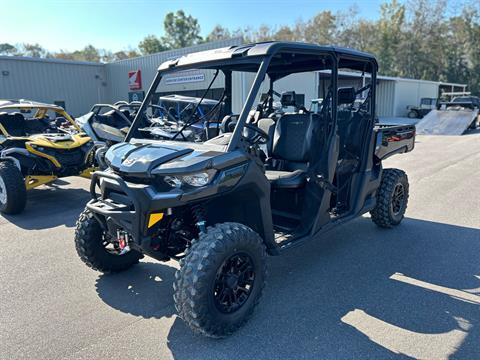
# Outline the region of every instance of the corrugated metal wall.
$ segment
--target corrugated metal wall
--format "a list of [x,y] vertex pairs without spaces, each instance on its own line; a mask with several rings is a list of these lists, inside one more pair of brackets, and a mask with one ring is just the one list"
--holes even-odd
[[394,110],[395,96],[395,81],[385,80],[378,80],[378,84],[376,92],[376,110],[377,116],[382,117],[392,117],[396,116]]
[[413,105],[418,106],[420,103],[420,99],[424,97],[436,98],[438,95],[439,87],[439,83],[402,79],[396,80],[395,101],[395,105],[394,116],[407,116],[407,105]]
[[106,100],[106,78],[104,65],[100,64],[65,61],[52,59],[36,59],[17,57],[10,57],[2,56],[0,60],[0,98],[15,99],[20,98],[37,101],[51,103],[55,101],[64,101],[68,111],[75,116],[81,115],[88,111],[92,104]]
[[[232,39],[207,43],[181,49],[173,50],[132,59],[128,59],[112,63],[106,65],[107,78],[108,84],[108,95],[107,93],[108,102],[115,102],[121,100],[128,100],[128,71],[141,69],[142,73],[142,84],[143,90],[147,91],[155,75],[159,65],[164,61],[184,55],[189,53],[242,44],[241,38]],[[187,84],[189,90],[199,88],[206,88],[211,80],[212,72],[205,72],[205,76],[204,80],[200,82],[177,85],[164,85],[169,89],[180,90],[183,88],[187,89]],[[217,81],[223,83],[223,78],[219,77]]]

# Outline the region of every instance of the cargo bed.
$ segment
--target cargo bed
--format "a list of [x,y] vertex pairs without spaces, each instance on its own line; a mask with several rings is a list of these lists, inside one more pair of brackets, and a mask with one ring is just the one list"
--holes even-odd
[[374,131],[376,137],[375,150],[375,156],[379,159],[383,160],[395,154],[403,153],[412,151],[414,147],[416,130],[415,125],[399,125],[375,124]]

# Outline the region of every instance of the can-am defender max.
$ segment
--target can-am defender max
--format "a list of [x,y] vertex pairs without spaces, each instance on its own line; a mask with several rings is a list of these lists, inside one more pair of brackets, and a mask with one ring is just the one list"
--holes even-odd
[[16,214],[21,212],[25,209],[27,191],[44,184],[48,184],[61,177],[76,176],[89,177],[94,168],[93,155],[93,143],[90,138],[83,133],[70,115],[60,106],[24,100],[0,100],[0,212],[7,214]]
[[[372,55],[352,50],[299,43],[267,42],[191,54],[162,64],[124,143],[115,145],[106,153],[109,171],[93,173],[91,188],[92,199],[78,220],[75,236],[76,249],[81,259],[91,268],[104,272],[114,272],[130,268],[145,254],[161,261],[181,260],[174,282],[174,302],[179,315],[194,331],[213,337],[221,337],[232,333],[248,320],[261,296],[266,277],[266,255],[278,255],[339,225],[368,212],[378,226],[388,228],[400,224],[407,206],[408,184],[406,173],[397,169],[382,169],[382,160],[391,155],[413,150],[415,126],[391,126],[374,124],[377,63]],[[223,74],[226,107],[232,105],[232,72],[248,72],[256,74],[239,115],[226,116],[225,122],[236,118],[233,132],[225,132],[202,144],[140,138],[145,119],[142,113],[148,106],[163,78],[177,71],[199,69],[213,75]],[[310,112],[296,102],[297,96],[292,92],[285,92],[281,97],[283,107],[289,107],[292,111],[275,111],[272,105],[276,84],[285,86],[284,77],[314,70],[330,75],[322,90],[322,104],[317,112]],[[339,88],[337,82],[339,69],[369,74],[366,85],[360,88]],[[356,98],[361,95],[365,100],[356,106]],[[260,88],[267,92],[261,97]]]

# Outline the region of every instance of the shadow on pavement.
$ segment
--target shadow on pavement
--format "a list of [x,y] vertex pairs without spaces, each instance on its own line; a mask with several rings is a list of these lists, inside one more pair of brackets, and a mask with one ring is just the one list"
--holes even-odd
[[[264,297],[250,322],[236,334],[224,340],[211,340],[192,334],[180,319],[175,320],[168,337],[168,345],[174,357],[179,359],[200,358],[303,358],[437,358],[441,355],[467,359],[480,358],[480,294],[480,230],[408,218],[399,227],[389,230],[378,229],[366,218],[360,218],[305,246],[294,249],[280,257],[270,258],[268,282]],[[172,295],[173,268],[152,263],[144,263],[129,272],[111,276],[100,276],[97,283],[98,295],[109,305],[124,312],[148,318],[170,317],[174,311]]]
[[0,225],[4,223],[9,222],[21,228],[28,230],[35,230],[52,228],[63,225],[67,227],[73,227],[81,211],[85,208],[85,204],[90,200],[90,192],[82,188],[60,187],[59,185],[70,184],[62,180],[58,180],[55,184],[48,186],[43,186],[37,189],[30,190],[27,194],[27,204],[25,209],[21,214],[15,215],[4,215],[0,216]]
[[154,318],[169,317],[174,315],[175,311],[173,303],[173,283],[175,268],[157,263],[141,262],[127,271],[116,274],[103,274],[98,277],[96,284],[96,289],[99,296],[106,304],[122,312],[145,318]]

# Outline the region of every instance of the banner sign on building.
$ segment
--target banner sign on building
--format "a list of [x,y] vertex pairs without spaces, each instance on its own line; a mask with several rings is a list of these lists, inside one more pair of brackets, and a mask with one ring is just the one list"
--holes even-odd
[[201,82],[205,80],[205,74],[191,74],[189,75],[173,76],[165,78],[165,83],[168,85],[180,84],[185,83]]
[[140,90],[142,87],[141,74],[141,70],[137,70],[133,71],[129,71],[128,74],[128,79],[129,89],[132,90]]

